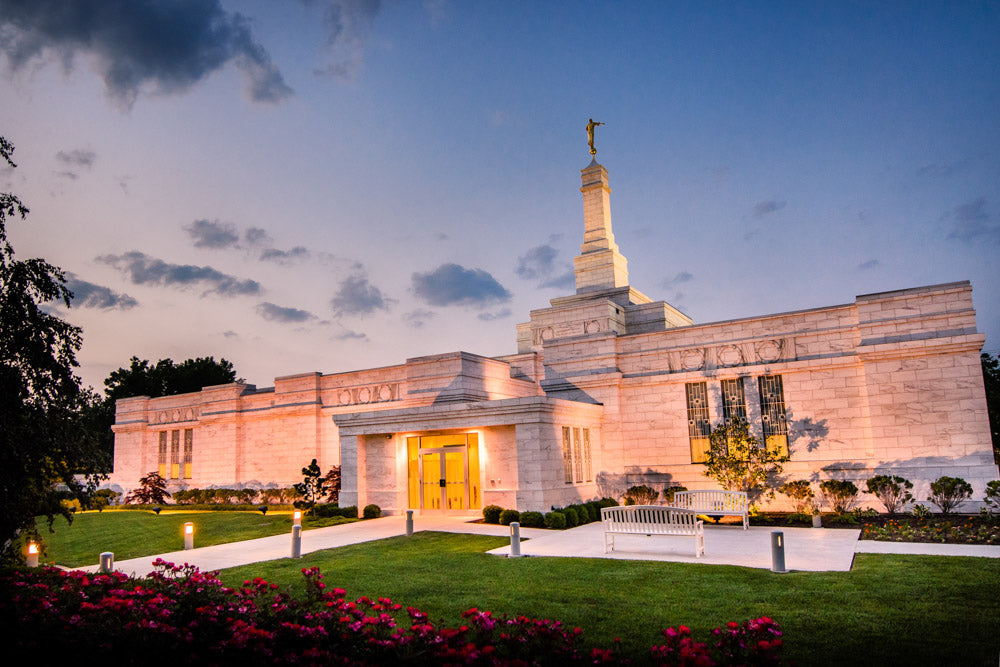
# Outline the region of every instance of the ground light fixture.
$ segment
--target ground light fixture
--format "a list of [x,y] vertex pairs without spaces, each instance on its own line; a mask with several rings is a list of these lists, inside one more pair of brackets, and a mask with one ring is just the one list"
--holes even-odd
[[39,545],[34,542],[29,542],[27,546],[27,563],[28,567],[38,567],[39,563]]
[[301,526],[301,520],[302,514],[301,510],[295,510],[293,513],[293,526]]
[[186,522],[184,525],[184,549],[187,550],[193,549],[194,526],[193,522]]

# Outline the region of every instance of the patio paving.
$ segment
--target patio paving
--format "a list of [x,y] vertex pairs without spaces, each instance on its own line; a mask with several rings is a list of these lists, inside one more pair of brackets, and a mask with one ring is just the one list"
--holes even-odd
[[[602,524],[598,522],[562,531],[521,528],[521,554],[530,557],[571,557],[667,561],[724,565],[768,569],[772,567],[771,532],[782,531],[785,542],[785,565],[788,570],[811,571],[850,571],[855,553],[901,553],[1000,558],[1000,546],[907,543],[859,541],[860,530],[765,527],[753,527],[745,531],[739,525],[709,525],[705,527],[705,556],[695,558],[693,538],[633,535],[616,535],[614,552],[605,553]],[[288,557],[291,550],[290,534],[256,539],[115,562],[115,569],[128,574],[144,575],[153,570],[152,563],[158,558],[175,563],[188,563],[208,571]],[[306,553],[405,534],[405,519],[399,515],[303,531],[301,551]],[[416,516],[414,522],[415,530],[510,536],[510,527],[471,522],[470,517]],[[508,545],[487,552],[499,556],[507,556],[510,549]],[[82,569],[96,572],[97,564]]]

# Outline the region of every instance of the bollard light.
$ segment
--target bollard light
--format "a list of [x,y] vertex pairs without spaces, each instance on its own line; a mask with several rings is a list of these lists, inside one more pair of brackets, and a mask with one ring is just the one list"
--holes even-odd
[[414,531],[413,516],[413,510],[406,510],[406,536],[412,536]]
[[511,539],[511,543],[509,555],[510,558],[517,558],[521,557],[520,544],[519,522],[510,522]]
[[291,558],[301,558],[301,525],[294,525],[292,529]]
[[186,522],[184,525],[184,549],[187,550],[193,549],[194,526],[192,522]]
[[772,558],[772,571],[778,573],[787,573],[788,571],[785,566],[784,541],[782,531],[773,531],[771,534]]
[[299,510],[295,510],[293,513],[293,526],[301,526],[301,522],[302,512]]
[[27,546],[27,563],[28,567],[39,567],[39,545],[34,542],[29,542]]
[[111,573],[114,569],[114,556],[113,552],[103,552],[100,554],[99,569],[100,573]]

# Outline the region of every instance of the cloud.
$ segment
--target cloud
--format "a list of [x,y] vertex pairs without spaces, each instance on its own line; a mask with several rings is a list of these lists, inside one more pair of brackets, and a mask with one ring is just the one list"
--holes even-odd
[[72,306],[83,308],[95,308],[105,310],[129,310],[139,305],[137,300],[126,294],[116,292],[107,287],[95,284],[81,279],[71,272],[66,272],[67,279],[66,286],[73,293]]
[[574,269],[570,268],[568,270],[545,281],[539,284],[539,287],[544,288],[573,289],[576,285]]
[[68,152],[64,151],[59,151],[56,155],[56,159],[68,165],[89,167],[92,166],[96,158],[96,153],[92,151],[77,149]]
[[241,14],[225,12],[218,0],[133,0],[114,2],[103,0],[0,0],[0,46],[13,70],[20,69],[31,61],[53,56],[69,70],[78,54],[95,66],[105,85],[108,95],[129,109],[142,91],[163,94],[181,93],[231,62],[247,77],[249,98],[258,102],[278,102],[290,96],[292,92],[264,49],[252,35],[249,20]]
[[402,319],[407,325],[413,328],[420,328],[429,320],[435,317],[435,313],[432,311],[422,309],[419,309],[403,314]]
[[481,313],[477,315],[477,318],[484,321],[492,321],[506,318],[510,316],[512,311],[509,308],[505,308],[495,313]]
[[388,310],[392,300],[386,298],[378,288],[370,284],[367,278],[360,274],[356,274],[345,279],[341,284],[337,292],[331,300],[331,306],[336,316],[351,315],[367,315],[379,310]]
[[919,168],[916,173],[918,177],[941,178],[945,178],[953,176],[966,170],[970,162],[969,160],[962,160],[954,163],[930,163]]
[[518,258],[515,273],[522,278],[531,280],[548,276],[554,271],[555,259],[558,253],[554,246],[543,244],[530,249],[523,255]]
[[97,261],[107,264],[123,272],[133,284],[145,284],[169,286],[182,288],[193,285],[202,285],[208,287],[202,296],[213,294],[227,297],[258,294],[262,291],[259,283],[253,280],[243,280],[221,272],[209,266],[202,266],[171,264],[137,251],[133,251],[118,255],[105,255],[97,257]]
[[239,334],[234,331],[230,330],[226,330],[221,334],[226,338],[233,339],[237,339],[239,338]]
[[971,202],[957,206],[953,215],[956,223],[946,238],[969,242],[979,242],[984,241],[992,243],[1000,243],[1000,225],[988,224],[992,217],[986,210],[987,199],[980,197]]
[[338,340],[368,340],[367,334],[346,329],[343,330],[343,331],[334,335],[334,338]]
[[480,269],[468,269],[453,263],[446,263],[427,273],[412,273],[413,292],[431,306],[464,305],[483,307],[496,303],[503,303],[511,300],[511,294],[487,272]]
[[270,261],[282,265],[288,265],[300,260],[308,258],[310,254],[306,248],[301,246],[297,246],[287,251],[282,250],[275,248],[267,248],[262,251],[259,257],[260,261]]
[[330,50],[332,61],[324,67],[315,70],[316,75],[331,76],[344,80],[354,80],[362,68],[367,44],[373,23],[381,8],[381,0],[300,0],[307,6],[322,6],[322,22],[327,31],[327,46]]
[[695,278],[690,272],[685,271],[681,271],[671,278],[665,279],[661,282],[661,286],[665,289],[672,289],[677,286],[684,283],[689,282]]
[[860,270],[868,270],[873,269],[879,266],[880,262],[876,259],[870,259],[866,261],[859,264],[857,268]]
[[288,307],[281,307],[269,302],[264,302],[259,304],[256,308],[257,313],[266,320],[287,323],[300,323],[316,319],[316,316],[307,311]]
[[222,223],[217,220],[213,221],[201,219],[183,227],[194,241],[194,247],[216,249],[234,248],[238,247],[240,237],[232,223]]
[[785,201],[767,200],[765,201],[760,201],[754,205],[754,217],[760,217],[772,213],[784,208],[787,202]]
[[251,227],[244,231],[244,239],[247,244],[248,245],[252,246],[272,241],[266,230],[256,227]]

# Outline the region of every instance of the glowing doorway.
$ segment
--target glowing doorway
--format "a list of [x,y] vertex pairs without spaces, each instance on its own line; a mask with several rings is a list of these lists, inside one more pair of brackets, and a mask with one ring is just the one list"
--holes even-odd
[[464,433],[447,435],[415,436],[407,438],[409,508],[433,512],[463,512],[481,508],[478,433]]

